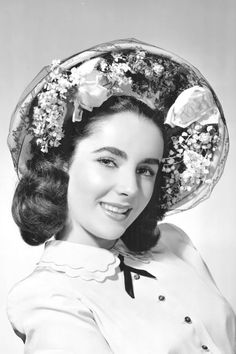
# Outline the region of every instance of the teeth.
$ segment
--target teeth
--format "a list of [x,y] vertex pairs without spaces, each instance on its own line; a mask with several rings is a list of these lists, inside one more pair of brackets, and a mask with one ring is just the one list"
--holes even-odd
[[115,213],[121,213],[119,214],[127,212],[129,208],[120,208],[116,207],[103,203],[102,202],[102,206],[105,207],[103,208],[109,211],[111,211]]

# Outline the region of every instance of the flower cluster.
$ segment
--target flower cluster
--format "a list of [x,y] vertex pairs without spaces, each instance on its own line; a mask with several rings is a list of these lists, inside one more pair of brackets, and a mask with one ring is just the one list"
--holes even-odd
[[44,87],[43,91],[37,95],[38,103],[34,108],[33,117],[33,123],[32,130],[36,139],[37,144],[41,146],[41,152],[47,153],[49,147],[55,147],[59,146],[60,142],[64,135],[62,127],[63,127],[64,120],[67,110],[65,102],[68,94],[68,91],[72,85],[68,79],[67,74],[62,71],[59,64],[59,61],[53,61],[51,71],[47,82]]
[[82,118],[83,109],[91,111],[94,107],[98,107],[108,98],[108,90],[100,84],[102,74],[97,71],[95,67],[99,59],[95,58],[70,71],[63,70],[59,61],[53,61],[50,74],[44,87],[43,91],[37,95],[38,103],[34,108],[32,130],[36,139],[36,143],[40,146],[42,152],[47,153],[49,147],[58,147],[64,135],[63,128],[64,121],[67,113],[68,103],[71,102],[74,106],[72,121],[80,121]]
[[127,93],[131,92],[139,97],[144,96],[147,98],[153,98],[155,92],[156,95],[157,90],[156,86],[164,70],[163,65],[159,64],[157,59],[149,55],[143,50],[120,53],[112,53],[104,58],[101,63],[100,66],[101,71],[105,73],[108,81],[112,84],[112,89],[114,93],[123,91]]
[[189,193],[193,192],[194,189],[198,188],[201,183],[211,183],[209,178],[210,168],[214,153],[218,146],[219,142],[219,134],[217,125],[202,125],[197,122],[192,124],[179,135],[171,137],[169,156],[163,159],[163,166],[162,170],[165,179],[164,196],[164,204],[168,206],[168,208],[177,203],[185,196]]
[[90,112],[95,107],[99,107],[111,96],[115,94],[123,94],[136,96],[137,99],[145,100],[147,104],[154,108],[153,103],[149,98],[154,99],[155,95],[153,83],[157,84],[158,80],[162,74],[164,67],[155,60],[147,55],[145,51],[136,50],[129,53],[113,53],[106,56],[93,58],[70,70],[64,70],[58,60],[54,60],[51,67],[51,70],[43,89],[37,96],[37,106],[34,107],[32,130],[38,144],[41,148],[42,152],[47,153],[49,148],[59,146],[60,142],[64,135],[63,130],[64,121],[67,113],[68,103],[72,103],[74,107],[72,121],[81,121],[84,108]]

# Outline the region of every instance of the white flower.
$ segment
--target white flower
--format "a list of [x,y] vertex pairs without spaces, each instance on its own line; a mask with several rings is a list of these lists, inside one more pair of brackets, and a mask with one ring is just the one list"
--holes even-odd
[[198,169],[202,171],[205,167],[210,165],[210,161],[206,158],[204,157],[200,154],[194,151],[186,149],[184,152],[183,157],[184,162],[187,167],[187,168],[192,169],[198,170]]
[[189,170],[185,170],[181,175],[182,180],[183,180],[186,184],[188,181],[192,176],[193,175],[191,171]]
[[60,64],[60,60],[59,59],[55,59],[53,60],[52,61],[52,68],[58,67]]
[[73,86],[74,85],[78,85],[78,82],[79,84],[81,78],[81,74],[79,70],[77,69],[79,68],[72,68],[71,71],[70,80]]
[[172,127],[177,126],[184,128],[188,127],[190,125],[194,122],[198,122],[202,125],[211,124],[217,124],[219,120],[220,113],[215,103],[213,96],[211,92],[207,87],[194,86],[185,90],[179,95],[174,103],[169,110],[164,124],[168,124]]
[[164,70],[164,67],[161,65],[156,63],[152,66],[154,67],[152,68],[156,75],[161,75]]
[[125,74],[125,72],[122,67],[123,64],[120,64],[112,63],[110,76],[113,81],[116,81],[123,80],[123,78]]
[[58,82],[59,88],[59,92],[62,93],[66,92],[67,90],[71,85],[67,78],[63,77],[62,77],[60,78],[59,78]]
[[184,153],[183,160],[186,167],[186,170],[181,173],[180,176],[180,186],[181,186],[180,190],[183,191],[190,191],[197,185],[198,185],[206,179],[206,175],[210,174],[209,173],[209,169],[208,168],[210,164],[210,159],[199,154],[194,151],[190,150],[185,150]]
[[100,61],[100,66],[102,71],[105,71],[103,70],[107,69],[108,65],[106,61],[103,59]]
[[202,143],[207,144],[210,142],[211,142],[211,135],[208,133],[202,133],[199,135],[199,139]]
[[145,58],[146,54],[144,50],[139,50],[138,52],[137,50],[136,57],[138,60],[143,60]]

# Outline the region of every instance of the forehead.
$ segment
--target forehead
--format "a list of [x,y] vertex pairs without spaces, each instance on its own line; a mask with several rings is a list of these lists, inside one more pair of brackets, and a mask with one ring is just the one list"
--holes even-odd
[[124,111],[126,112],[122,112],[113,114],[109,114],[99,117],[98,122],[93,123],[92,132],[89,136],[81,140],[78,145],[78,152],[84,152],[82,153],[90,152],[103,146],[113,146],[126,152],[128,155],[135,152],[143,157],[162,157],[164,144],[161,130],[155,123],[148,118],[133,112]]

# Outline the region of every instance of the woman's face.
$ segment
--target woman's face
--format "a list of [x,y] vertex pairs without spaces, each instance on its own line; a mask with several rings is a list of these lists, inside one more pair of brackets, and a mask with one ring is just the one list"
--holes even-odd
[[94,124],[91,135],[79,141],[76,148],[69,170],[68,201],[68,217],[66,239],[69,241],[107,248],[111,247],[116,239],[120,238],[125,231],[145,208],[152,196],[155,180],[163,153],[163,138],[160,129],[149,119],[132,112],[121,112],[99,118],[98,122]]

